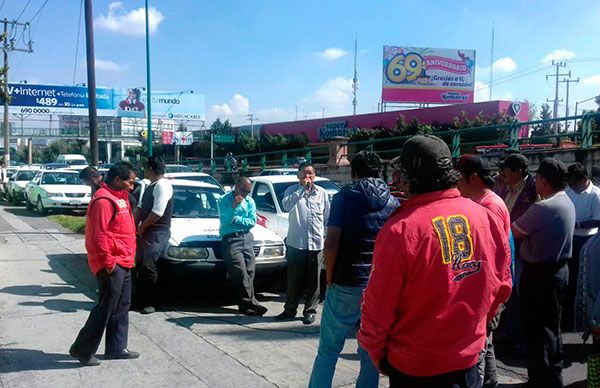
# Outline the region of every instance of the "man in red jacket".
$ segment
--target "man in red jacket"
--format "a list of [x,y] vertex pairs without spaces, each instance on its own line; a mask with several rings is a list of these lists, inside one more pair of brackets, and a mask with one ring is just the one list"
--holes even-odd
[[93,366],[101,364],[94,355],[106,329],[105,359],[131,359],[139,357],[139,353],[127,350],[128,324],[128,314],[131,297],[131,283],[130,270],[133,266],[136,248],[136,230],[128,198],[128,191],[133,188],[135,177],[134,168],[128,163],[123,162],[113,165],[106,175],[105,183],[101,183],[101,188],[96,191],[88,207],[85,240],[89,265],[99,284],[99,302],[92,310],[84,326],[68,352],[84,366]]
[[488,210],[461,195],[455,187],[458,180],[458,173],[453,169],[450,150],[442,140],[434,136],[413,136],[403,147],[398,168],[402,174],[401,186],[409,198],[389,219],[377,236],[370,279],[364,294],[361,325],[358,340],[381,371],[390,377],[390,387],[481,387],[481,379],[477,370],[477,362],[486,340],[486,324],[495,316],[498,306],[508,298],[511,290],[510,251],[507,235],[501,222]]

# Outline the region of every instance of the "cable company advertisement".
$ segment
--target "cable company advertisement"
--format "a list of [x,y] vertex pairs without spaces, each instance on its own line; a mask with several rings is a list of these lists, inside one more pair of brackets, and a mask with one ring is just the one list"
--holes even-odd
[[[87,87],[23,84],[9,84],[8,91],[11,97],[9,109],[10,113],[21,114],[35,114],[86,115],[88,108],[88,91]],[[104,88],[98,87],[96,91],[97,109],[99,116],[111,116],[147,118],[148,97],[144,88]],[[205,103],[203,95],[188,90],[180,92],[172,92],[156,91],[152,93],[152,116],[156,118],[162,118],[186,120],[205,120],[204,107]],[[0,95],[0,104],[4,102]]]
[[408,47],[383,46],[383,71],[382,102],[389,102],[442,103],[443,104],[472,103],[474,99],[475,69],[475,50]]

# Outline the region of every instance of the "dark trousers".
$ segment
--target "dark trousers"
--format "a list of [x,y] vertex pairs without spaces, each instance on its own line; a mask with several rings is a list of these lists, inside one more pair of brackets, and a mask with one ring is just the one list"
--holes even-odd
[[157,262],[160,256],[167,246],[170,236],[170,229],[152,229],[148,228],[144,233],[137,241],[136,264],[134,271],[134,304],[141,307],[156,306],[157,302],[157,289],[156,285],[158,279]]
[[304,316],[315,313],[319,302],[319,270],[318,255],[320,251],[299,250],[288,245],[286,258],[287,262],[287,289],[286,296],[287,300],[284,307],[287,310],[296,312],[301,298],[305,298],[305,303],[303,313]]
[[246,233],[238,236],[233,235],[224,236],[222,242],[222,254],[233,286],[239,299],[238,303],[240,308],[250,307],[258,304],[254,294],[255,258],[253,247],[253,237],[251,233]]
[[105,353],[113,353],[121,351],[127,347],[128,335],[128,314],[131,298],[131,277],[130,270],[117,265],[112,273],[108,274],[104,268],[95,275],[99,285],[99,300],[96,306],[92,309],[88,318],[71,348],[74,353],[85,356],[90,356],[96,353],[104,332],[106,329],[105,348]]
[[535,387],[553,388],[554,387],[563,387],[562,374],[563,348],[560,325],[561,319],[561,308],[569,275],[566,263],[559,264],[525,264],[521,278],[520,291],[523,323],[526,331],[527,349],[527,364],[529,383]]
[[466,369],[433,376],[411,376],[403,373],[391,366],[385,358],[380,365],[382,371],[389,376],[390,388],[478,388],[482,387],[482,381],[478,371],[477,364],[470,368]]
[[575,307],[580,259],[580,252],[583,246],[591,236],[575,236],[573,238],[572,258],[568,260],[569,275],[569,279],[565,294],[562,311],[561,327],[563,331],[568,331],[570,332],[574,330],[575,322]]

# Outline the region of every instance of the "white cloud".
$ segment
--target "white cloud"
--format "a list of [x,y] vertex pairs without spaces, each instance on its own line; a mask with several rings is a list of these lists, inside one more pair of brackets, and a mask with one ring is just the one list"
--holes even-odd
[[[490,92],[488,84],[480,81],[476,81],[474,86],[475,94],[475,102],[489,101],[489,92]],[[505,100],[510,101],[514,100],[514,95],[509,91],[504,90],[500,94],[492,92],[492,101],[499,100]]]
[[575,53],[571,51],[563,49],[557,49],[552,52],[548,53],[542,60],[541,62],[543,63],[550,62],[553,60],[563,60],[570,59],[575,57]]
[[96,58],[95,62],[95,66],[96,70],[104,71],[117,72],[121,72],[127,69],[129,67],[126,65],[120,65],[116,63],[109,60],[104,60]]
[[349,53],[348,52],[340,48],[328,48],[323,51],[315,54],[319,57],[328,60],[333,61],[345,56]]
[[[96,27],[121,34],[132,36],[145,36],[145,8],[141,7],[127,12],[121,2],[111,2],[109,6],[107,15],[101,15],[94,20]],[[149,7],[148,11],[149,15],[149,33],[152,34],[156,32],[160,23],[165,19],[164,15],[154,7]]]
[[313,111],[318,109],[317,117],[321,117],[322,114],[321,107],[325,107],[325,113],[327,116],[342,115],[351,113],[352,91],[352,79],[340,77],[329,80],[322,85],[310,96],[304,99],[303,102],[312,106]]
[[210,124],[217,118],[224,120],[228,119],[235,125],[241,125],[245,124],[246,116],[249,112],[249,99],[238,93],[236,93],[228,102],[220,105],[212,105],[209,113],[207,122]]
[[509,72],[510,72],[514,71],[517,67],[517,65],[515,61],[510,57],[504,57],[499,59],[494,62],[493,67],[494,71]]
[[600,86],[600,74],[598,74],[583,79],[581,83],[585,86]]

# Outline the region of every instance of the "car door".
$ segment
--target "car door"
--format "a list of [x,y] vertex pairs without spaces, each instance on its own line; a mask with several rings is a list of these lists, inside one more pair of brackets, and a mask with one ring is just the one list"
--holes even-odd
[[27,184],[26,189],[26,195],[30,202],[35,201],[35,199],[37,195],[37,191],[36,189],[39,185],[40,180],[43,173],[41,172],[40,172],[35,175],[35,177]]
[[267,183],[261,182],[255,182],[253,188],[252,197],[256,203],[257,213],[263,216],[267,219],[267,228],[277,232],[283,239],[287,233],[287,226],[283,229],[280,225],[277,210],[276,200],[270,187]]

